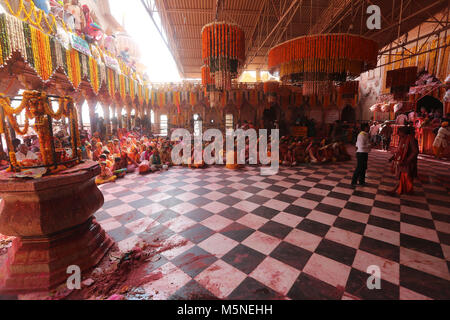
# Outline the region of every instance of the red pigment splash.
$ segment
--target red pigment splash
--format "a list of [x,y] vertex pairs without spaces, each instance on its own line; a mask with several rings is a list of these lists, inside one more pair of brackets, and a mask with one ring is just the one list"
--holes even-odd
[[[104,299],[109,297],[114,294],[124,294],[133,288],[139,287],[147,283],[161,279],[164,275],[160,272],[148,274],[148,268],[154,263],[149,261],[157,255],[161,253],[187,244],[187,240],[174,243],[170,243],[164,244],[160,243],[152,244],[144,243],[141,248],[137,246],[127,253],[122,253],[118,262],[109,262],[109,255],[114,254],[119,255],[117,247],[103,259],[99,266],[104,272],[100,274],[91,274],[90,278],[95,281],[91,286],[83,288],[74,292],[65,298],[70,299],[86,299],[94,297],[98,299]],[[53,299],[62,299],[61,295],[57,293]]]

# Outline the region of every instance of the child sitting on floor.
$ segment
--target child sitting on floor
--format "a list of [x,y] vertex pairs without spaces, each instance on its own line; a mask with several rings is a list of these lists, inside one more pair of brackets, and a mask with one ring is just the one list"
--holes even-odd
[[127,171],[127,167],[123,168],[121,166],[121,159],[120,157],[116,157],[114,160],[114,163],[112,168],[113,174],[117,176],[117,178],[122,178],[126,175]]
[[97,176],[95,181],[97,185],[101,185],[110,182],[115,182],[117,178],[117,176],[113,175],[113,174],[109,168],[107,167],[107,163],[103,161],[104,162],[100,162],[101,172],[98,176]]

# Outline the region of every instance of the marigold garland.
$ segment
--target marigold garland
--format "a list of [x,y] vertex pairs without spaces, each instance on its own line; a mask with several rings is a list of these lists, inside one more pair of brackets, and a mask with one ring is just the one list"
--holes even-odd
[[[203,27],[202,32],[202,57],[205,67],[202,73],[204,83],[211,83],[210,91],[215,90],[227,90],[231,89],[231,80],[237,78],[240,70],[245,60],[245,38],[244,31],[236,25],[225,22],[213,22]],[[214,81],[212,84],[212,78]]]
[[[17,51],[44,82],[49,81],[54,72],[58,69],[62,69],[75,89],[79,89],[82,79],[86,80],[92,87],[95,94],[99,93],[102,86],[106,85],[110,95],[113,99],[118,92],[122,98],[129,96],[133,98],[138,97],[137,101],[142,105],[150,102],[149,90],[146,85],[142,83],[136,73],[132,73],[128,67],[122,62],[121,69],[123,73],[119,73],[100,62],[88,57],[72,48],[66,50],[56,38],[45,33],[39,28],[28,22],[29,13],[24,20],[19,17],[25,13],[20,9],[16,12],[10,12],[14,15],[0,14],[0,66],[10,63],[12,54]],[[54,16],[43,14],[40,21],[41,11],[31,12],[31,19],[49,27],[50,33],[54,28]],[[131,83],[131,76],[135,78]]]
[[342,82],[346,81],[347,77],[356,77],[363,72],[376,67],[377,62],[378,46],[375,41],[357,35],[345,34],[324,34],[320,35],[303,36],[283,43],[276,46],[269,51],[268,65],[271,73],[279,72],[280,80],[297,84],[307,83],[307,94],[322,93],[329,89],[328,82],[333,81]]

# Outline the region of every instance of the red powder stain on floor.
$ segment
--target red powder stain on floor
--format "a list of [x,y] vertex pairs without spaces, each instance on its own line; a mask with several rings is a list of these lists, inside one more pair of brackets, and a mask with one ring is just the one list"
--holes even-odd
[[235,257],[234,262],[237,263],[241,263],[244,259],[248,258],[249,255],[247,254],[239,254]]
[[202,260],[210,257],[213,255],[196,255],[192,253],[187,253],[184,257],[185,262],[178,266],[180,268],[186,267],[188,269],[193,270],[198,269],[202,269],[208,266],[208,265]]
[[279,271],[277,271],[273,274],[272,274],[271,278],[270,283],[272,287],[275,287],[278,283],[279,282],[282,275],[283,274]]
[[[116,246],[109,252],[98,266],[97,269],[103,270],[99,273],[92,273],[86,277],[94,280],[93,284],[89,286],[85,286],[80,290],[75,290],[70,293],[64,292],[56,292],[50,299],[67,299],[71,300],[88,299],[106,299],[114,294],[125,294],[131,290],[151,282],[156,281],[166,276],[160,271],[148,274],[148,266],[152,264],[152,259],[159,254],[175,248],[187,245],[187,240],[167,243],[145,243],[138,245],[128,252],[120,252]],[[120,257],[115,261],[110,261],[111,257]]]

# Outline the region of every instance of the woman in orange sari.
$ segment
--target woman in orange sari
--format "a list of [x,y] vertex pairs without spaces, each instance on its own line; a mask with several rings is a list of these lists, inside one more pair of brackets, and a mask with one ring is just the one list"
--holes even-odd
[[399,182],[395,189],[388,193],[391,195],[413,194],[413,181],[416,176],[417,178],[417,159],[419,152],[418,143],[411,131],[411,128],[407,127],[401,127],[398,132],[400,139],[398,147],[390,161],[392,161],[392,172],[398,176]]

